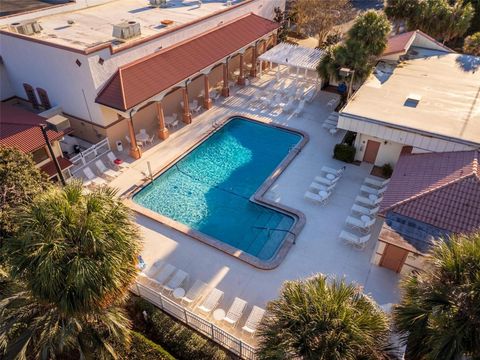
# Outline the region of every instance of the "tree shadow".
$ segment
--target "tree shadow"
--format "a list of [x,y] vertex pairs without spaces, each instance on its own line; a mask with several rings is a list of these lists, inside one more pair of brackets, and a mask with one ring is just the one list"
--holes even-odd
[[457,66],[461,69],[466,72],[470,72],[475,73],[480,67],[480,57],[477,57],[469,55],[458,55],[456,59]]

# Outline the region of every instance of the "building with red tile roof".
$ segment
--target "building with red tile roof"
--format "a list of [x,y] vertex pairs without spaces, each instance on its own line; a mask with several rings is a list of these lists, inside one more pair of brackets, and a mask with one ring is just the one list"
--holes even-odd
[[[7,103],[0,102],[0,145],[8,147],[13,147],[18,149],[25,153],[31,154],[37,166],[51,178],[56,177],[56,170],[47,147],[46,143],[39,125],[46,124],[46,119],[38,115],[19,106],[15,106]],[[63,157],[59,142],[69,131],[55,132],[57,131],[47,130],[47,134],[53,149],[63,173],[66,178],[70,176],[68,169],[72,166],[71,162]]]

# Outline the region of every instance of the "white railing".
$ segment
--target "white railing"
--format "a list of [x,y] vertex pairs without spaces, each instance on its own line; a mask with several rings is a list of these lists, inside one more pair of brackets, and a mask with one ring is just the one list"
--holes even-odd
[[91,162],[100,156],[110,151],[110,145],[107,137],[96,144],[74,156],[68,159],[73,163],[75,167],[71,172],[74,173],[84,166]]
[[207,320],[199,316],[168,298],[164,295],[135,281],[135,283],[130,290],[135,294],[145,299],[169,314],[180,320],[197,331],[201,333],[243,359],[250,360],[257,360],[255,353],[256,349]]

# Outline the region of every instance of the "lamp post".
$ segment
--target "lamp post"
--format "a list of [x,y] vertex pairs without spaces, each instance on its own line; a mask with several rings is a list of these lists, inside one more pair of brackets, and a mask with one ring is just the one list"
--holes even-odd
[[339,74],[345,77],[350,76],[350,82],[347,93],[347,101],[350,97],[352,92],[354,76],[356,71],[348,68],[341,68],[339,72],[341,73]]
[[44,138],[49,151],[51,157],[56,169],[59,178],[63,186],[67,185],[66,184],[64,177],[57,159],[55,155],[52,147],[48,138],[47,130],[50,126],[46,124],[39,124],[38,126],[40,127],[42,134]]

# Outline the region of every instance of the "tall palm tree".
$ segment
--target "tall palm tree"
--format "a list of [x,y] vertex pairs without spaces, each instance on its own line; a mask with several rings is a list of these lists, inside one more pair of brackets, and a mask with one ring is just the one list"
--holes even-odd
[[433,359],[454,360],[465,358],[480,359],[480,231],[470,236],[456,236],[438,244],[433,250],[424,271],[407,277],[402,284],[403,296],[401,303],[395,307],[393,313],[396,326],[403,336],[403,340],[407,345],[407,353],[412,359],[427,360]]
[[390,22],[384,14],[376,11],[371,10],[366,12],[358,18],[348,32],[349,39],[361,43],[370,56],[376,57],[382,54],[387,45],[387,38],[391,30]]
[[324,275],[319,275],[300,281],[289,281],[284,284],[279,298],[269,303],[267,307],[267,313],[259,327],[259,350],[258,355],[260,359],[290,359],[297,358],[317,360],[386,359],[393,355],[388,350],[388,320],[386,316],[367,295],[363,294],[360,288],[353,284],[346,284],[344,280],[332,280],[330,283]]
[[102,358],[115,355],[112,342],[129,343],[129,321],[120,306],[127,295],[128,287],[136,276],[135,264],[140,247],[137,229],[131,220],[129,211],[115,195],[114,189],[104,188],[83,195],[81,183],[74,183],[63,188],[54,188],[38,196],[18,214],[20,228],[16,236],[6,241],[12,277],[22,285],[23,289],[0,302],[0,348],[10,356],[25,359],[27,355],[40,358],[53,358],[58,354],[74,354],[82,358]]

